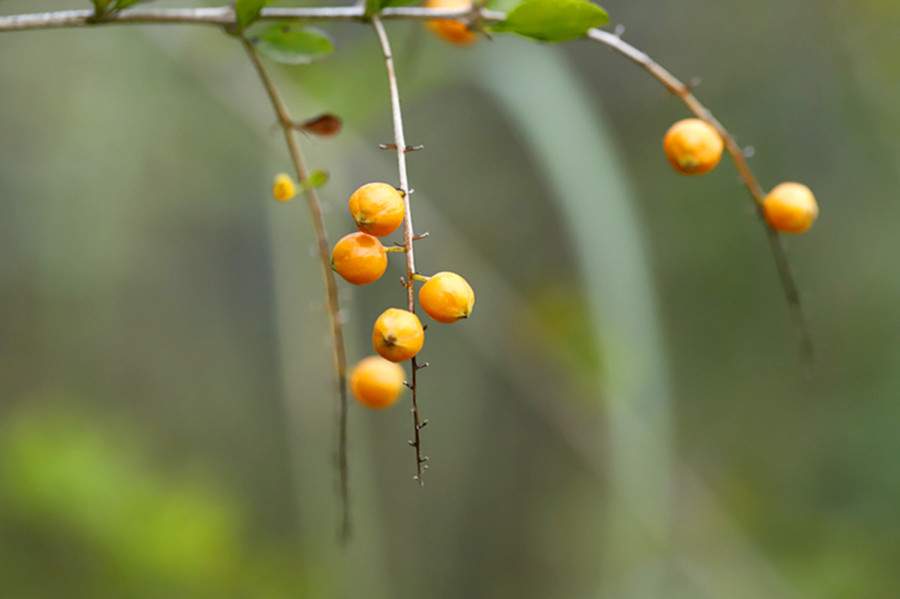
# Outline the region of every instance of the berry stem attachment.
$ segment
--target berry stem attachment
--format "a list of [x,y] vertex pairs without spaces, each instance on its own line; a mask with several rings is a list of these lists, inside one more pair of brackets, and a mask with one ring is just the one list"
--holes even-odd
[[430,276],[426,276],[417,273],[413,275],[414,280],[416,280],[422,282],[426,282],[430,280],[431,278]]
[[[416,276],[415,260],[413,242],[415,238],[410,201],[410,190],[407,171],[406,154],[407,144],[405,138],[397,79],[389,39],[379,16],[373,15],[371,22],[377,36],[385,62],[390,92],[394,133],[394,149],[396,150],[401,191],[404,197],[405,206],[404,227],[404,247],[407,264],[407,271],[404,283],[407,293],[408,312],[415,313],[415,305],[414,280]],[[420,420],[417,396],[417,373],[419,369],[415,356],[411,360],[411,375],[408,383],[412,393],[412,411],[415,437],[412,443],[416,451],[416,480],[420,486],[424,486],[423,473],[423,462],[420,432]]]
[[590,29],[586,36],[611,48],[642,67],[685,104],[693,114],[713,127],[722,138],[726,151],[730,154],[741,179],[753,199],[758,215],[763,223],[778,275],[796,331],[802,359],[809,369],[814,359],[814,348],[803,305],[782,237],[766,223],[762,208],[766,195],[748,164],[745,150],[736,141],[734,137],[698,99],[692,92],[694,85],[682,82],[645,53],[621,39],[621,34],[611,33],[598,29]]
[[[348,399],[346,375],[347,365],[340,315],[337,286],[331,264],[331,254],[326,232],[321,204],[314,186],[303,186],[303,193],[307,201],[315,234],[318,257],[321,265],[327,293],[327,305],[332,341],[332,346],[339,396],[337,466],[341,512],[339,528],[339,537],[344,544],[349,540],[351,532],[347,451],[347,417]],[[307,181],[310,175],[297,139],[293,121],[285,104],[254,47],[249,41],[241,37],[241,42],[263,84],[279,120],[299,181]]]
[[393,247],[389,247],[385,248],[385,252],[404,252],[406,251],[405,247],[399,246],[395,246]]

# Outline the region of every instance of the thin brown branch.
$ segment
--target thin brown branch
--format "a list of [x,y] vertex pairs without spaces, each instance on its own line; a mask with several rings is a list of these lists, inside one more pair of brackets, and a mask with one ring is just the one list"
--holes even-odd
[[768,225],[763,217],[762,206],[766,195],[750,168],[743,148],[739,146],[734,137],[696,97],[692,92],[692,86],[685,84],[643,52],[623,41],[619,35],[593,28],[586,35],[591,39],[610,47],[639,65],[647,71],[685,104],[692,113],[712,126],[723,139],[726,150],[732,158],[740,177],[750,194],[766,232],[767,240],[775,262],[778,275],[791,315],[797,334],[802,358],[807,367],[813,362],[814,348],[797,284],[791,268],[781,236]]
[[[341,501],[340,537],[344,543],[349,539],[351,529],[350,524],[348,468],[347,453],[347,390],[346,377],[347,367],[342,328],[339,313],[338,291],[330,261],[330,254],[321,205],[314,187],[309,185],[303,185],[304,193],[311,216],[315,234],[318,257],[321,264],[327,292],[329,321],[330,321],[335,370],[339,392],[337,465],[339,474],[339,490]],[[252,44],[245,39],[240,38],[265,88],[280,123],[300,184],[306,182],[309,175],[296,135],[294,123],[286,106]]]
[[[400,188],[403,192],[405,205],[404,230],[404,247],[406,256],[407,272],[404,282],[407,292],[408,311],[415,313],[414,281],[416,272],[414,250],[414,241],[416,237],[413,227],[410,198],[411,194],[408,179],[406,157],[406,144],[401,111],[399,92],[390,43],[382,22],[378,16],[373,16],[372,23],[378,38],[385,61],[390,91],[394,132],[394,149],[396,150],[400,183]],[[417,373],[420,368],[414,356],[411,361],[411,375],[409,384],[412,394],[412,412],[414,423],[414,441],[409,442],[416,448],[416,479],[420,486],[424,486],[423,472],[427,458],[422,455],[420,431],[428,421],[420,422],[417,395]]]

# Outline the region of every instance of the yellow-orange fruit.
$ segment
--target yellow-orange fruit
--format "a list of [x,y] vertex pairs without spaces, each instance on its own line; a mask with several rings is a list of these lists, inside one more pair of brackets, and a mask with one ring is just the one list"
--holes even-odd
[[804,233],[810,228],[818,216],[819,210],[814,195],[808,187],[800,183],[789,182],[778,184],[767,196],[763,205],[764,216],[769,225],[775,230],[782,233]]
[[440,272],[431,277],[421,288],[419,292],[419,302],[424,311],[434,320],[444,323],[452,323],[469,316],[473,308],[475,299],[473,290],[463,277],[451,272]]
[[[465,23],[449,19],[428,20],[427,25],[433,33],[449,42],[459,45],[467,45],[477,40],[477,35],[469,29]],[[427,8],[440,9],[472,9],[472,0],[428,0],[422,5]]]
[[679,121],[670,127],[664,137],[663,144],[664,151],[673,168],[680,173],[688,175],[702,175],[712,170],[720,161],[724,145],[722,138],[711,125],[699,119],[692,118]]
[[387,267],[387,255],[385,249],[378,238],[361,232],[347,235],[337,242],[333,250],[331,262],[333,269],[343,278],[352,284],[361,285],[369,284],[380,278],[384,273]]
[[373,330],[373,346],[376,352],[384,358],[393,362],[401,362],[413,358],[422,348],[424,344],[424,330],[418,317],[411,312],[402,309],[390,308],[383,312],[376,321]]
[[296,187],[292,178],[288,175],[284,173],[276,175],[273,185],[273,197],[280,202],[288,202],[296,196]]
[[405,206],[403,197],[399,191],[392,186],[384,183],[369,183],[356,190],[349,199],[349,209],[358,229],[363,232],[378,237],[384,237],[394,232],[403,221],[405,213]]
[[383,409],[393,405],[402,392],[405,375],[403,368],[396,364],[377,356],[370,356],[360,361],[354,368],[350,377],[350,386],[352,392],[358,401],[364,406],[375,409]]

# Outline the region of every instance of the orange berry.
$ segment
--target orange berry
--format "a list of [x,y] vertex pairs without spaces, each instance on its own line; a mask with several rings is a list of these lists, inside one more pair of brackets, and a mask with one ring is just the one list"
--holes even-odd
[[377,356],[370,356],[359,362],[353,369],[350,379],[350,386],[353,394],[362,405],[374,409],[383,409],[391,406],[398,398],[402,392],[405,375],[403,368],[396,364]]
[[405,213],[405,205],[403,197],[399,191],[392,186],[384,183],[369,183],[356,190],[349,199],[349,209],[358,229],[363,232],[378,237],[384,237],[394,232],[403,221]]
[[788,182],[779,184],[768,194],[763,204],[763,210],[766,221],[775,230],[782,233],[802,233],[807,231],[817,218],[819,211],[814,195],[808,187],[799,183]]
[[412,358],[422,349],[424,342],[424,330],[418,317],[411,312],[402,309],[390,308],[383,312],[375,322],[373,333],[373,346],[376,352],[384,358],[393,362],[401,362]]
[[434,320],[444,323],[452,323],[469,316],[474,306],[474,292],[464,278],[457,274],[450,272],[440,272],[431,277],[421,288],[419,292],[419,302],[425,312]]
[[[471,31],[465,23],[449,19],[430,20],[426,24],[433,33],[449,42],[459,45],[467,45],[477,40],[477,35]],[[472,0],[428,0],[422,5],[426,8],[441,9],[472,9]]]
[[288,202],[296,196],[296,190],[294,181],[289,175],[282,173],[277,175],[273,184],[273,197],[280,202]]
[[724,145],[722,138],[711,125],[699,119],[692,118],[679,121],[673,125],[664,136],[663,145],[664,151],[673,168],[680,173],[688,175],[702,175],[712,170],[720,161]]
[[369,284],[380,278],[387,268],[387,257],[385,249],[379,239],[365,233],[359,232],[347,235],[337,242],[333,250],[331,259],[332,267],[339,275],[349,282],[356,285],[364,285]]

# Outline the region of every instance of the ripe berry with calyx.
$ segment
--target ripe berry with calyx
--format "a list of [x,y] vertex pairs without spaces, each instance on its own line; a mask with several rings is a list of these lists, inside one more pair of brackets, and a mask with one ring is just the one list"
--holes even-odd
[[452,323],[469,316],[473,308],[475,299],[473,290],[463,277],[455,273],[449,272],[440,272],[429,278],[419,291],[419,302],[425,312],[434,320],[444,323]]
[[365,233],[358,232],[347,235],[337,242],[333,250],[331,262],[333,269],[345,280],[356,285],[367,285],[380,278],[384,273],[387,267],[387,258],[386,251],[379,239]]
[[363,232],[378,237],[384,237],[391,234],[402,224],[405,213],[405,206],[402,194],[393,186],[383,183],[369,183],[356,190],[349,199],[349,209],[358,229]]
[[679,121],[673,125],[664,136],[663,145],[664,151],[670,163],[677,172],[687,175],[702,175],[712,170],[720,161],[724,145],[722,138],[712,126],[700,119],[691,118]]
[[390,308],[383,312],[376,321],[373,330],[373,346],[376,352],[384,358],[393,362],[401,362],[413,358],[422,348],[424,344],[424,330],[418,317],[411,312],[402,309]]

